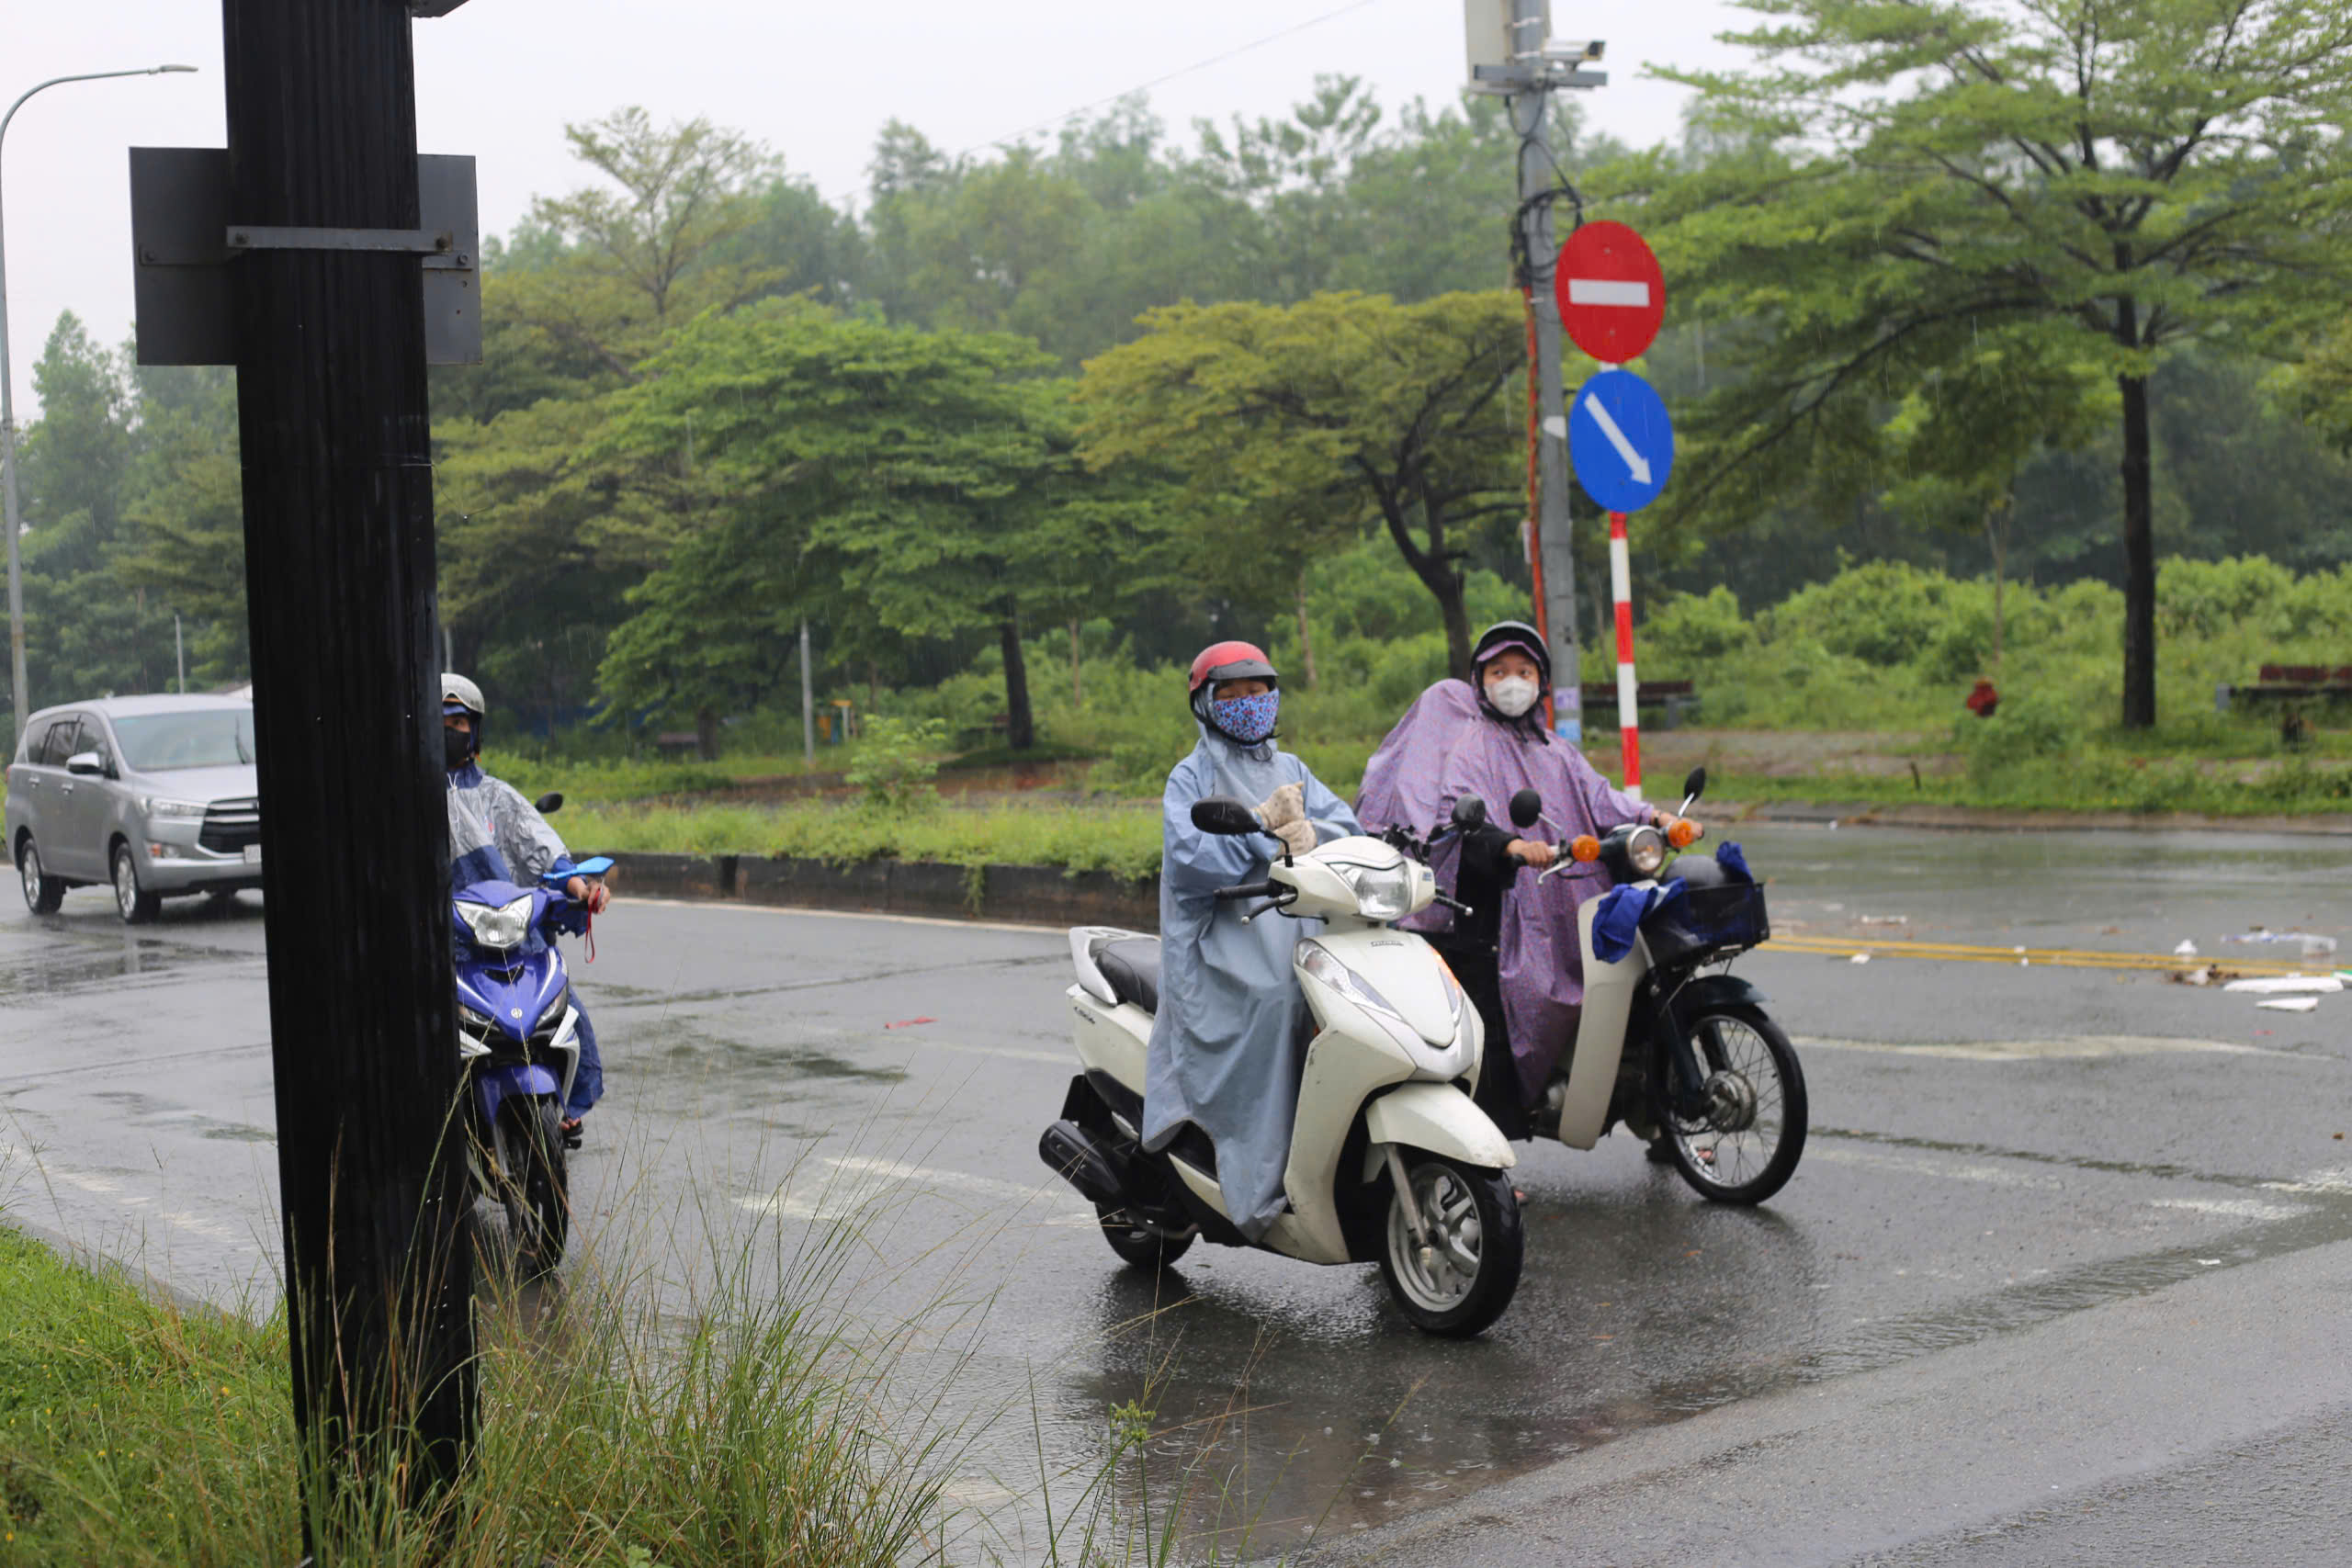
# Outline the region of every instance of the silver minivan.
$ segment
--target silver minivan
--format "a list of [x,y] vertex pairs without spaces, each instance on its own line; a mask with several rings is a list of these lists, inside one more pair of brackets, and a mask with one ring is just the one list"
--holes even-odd
[[253,707],[243,697],[157,695],[102,699],[42,709],[28,721],[7,771],[5,837],[30,910],[53,913],[71,886],[110,886],[122,919],[136,924],[153,919],[163,897],[202,893],[224,897],[261,885],[260,835]]

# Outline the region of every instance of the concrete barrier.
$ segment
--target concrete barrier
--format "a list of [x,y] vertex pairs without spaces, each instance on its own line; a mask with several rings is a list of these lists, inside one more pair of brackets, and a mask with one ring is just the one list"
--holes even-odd
[[850,910],[1058,926],[1096,923],[1157,930],[1158,878],[1131,882],[1102,871],[1069,873],[1053,866],[994,864],[982,867],[878,860],[842,863],[802,858],[634,853],[619,857],[611,881],[616,894],[717,901],[737,900],[768,906]]

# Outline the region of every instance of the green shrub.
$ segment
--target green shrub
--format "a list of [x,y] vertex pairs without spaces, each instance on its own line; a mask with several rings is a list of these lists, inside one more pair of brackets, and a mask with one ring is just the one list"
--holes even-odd
[[872,809],[899,813],[918,809],[936,800],[933,781],[940,766],[939,752],[945,740],[946,724],[941,719],[872,716],[866,720],[863,741],[844,781],[859,791],[862,803]]
[[1981,782],[1995,780],[2023,762],[2059,757],[2083,749],[2086,726],[2078,705],[2066,697],[2046,690],[2002,699],[1993,717],[1981,719],[1972,715],[1956,721],[1955,733],[1966,753],[1971,775]]

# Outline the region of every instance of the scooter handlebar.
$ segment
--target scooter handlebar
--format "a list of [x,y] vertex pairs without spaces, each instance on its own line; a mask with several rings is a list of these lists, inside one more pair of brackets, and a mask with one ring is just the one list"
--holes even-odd
[[1279,885],[1270,880],[1256,883],[1232,886],[1216,889],[1213,896],[1218,901],[1231,901],[1272,897],[1283,890]]

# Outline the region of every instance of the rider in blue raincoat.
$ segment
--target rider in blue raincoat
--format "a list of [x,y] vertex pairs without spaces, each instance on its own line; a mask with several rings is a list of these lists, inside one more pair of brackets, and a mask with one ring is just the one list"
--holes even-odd
[[[577,875],[564,842],[536,807],[512,786],[485,773],[478,762],[487,705],[476,683],[459,675],[444,674],[442,688],[453,889],[492,879],[525,886],[537,882],[556,883],[594,914],[605,909],[610,897],[603,884]],[[571,1001],[578,1015],[580,1056],[560,1128],[567,1142],[577,1147],[582,1118],[602,1095],[601,1060],[591,1019],[575,988]]]
[[1292,974],[1292,949],[1320,922],[1277,917],[1242,924],[1240,907],[1214,900],[1216,888],[1264,879],[1271,866],[1265,840],[1204,834],[1190,820],[1193,804],[1210,795],[1229,795],[1250,804],[1295,854],[1360,830],[1350,808],[1273,741],[1279,697],[1277,672],[1257,647],[1226,641],[1204,650],[1191,671],[1192,707],[1203,733],[1198,746],[1170,774],[1164,800],[1159,1003],[1148,1051],[1143,1138],[1148,1149],[1164,1150],[1189,1122],[1208,1134],[1228,1213],[1245,1236],[1257,1241],[1285,1207],[1283,1178],[1304,1063],[1306,1005]]

